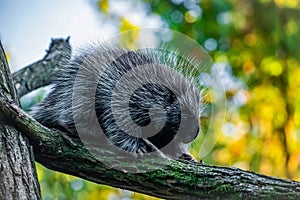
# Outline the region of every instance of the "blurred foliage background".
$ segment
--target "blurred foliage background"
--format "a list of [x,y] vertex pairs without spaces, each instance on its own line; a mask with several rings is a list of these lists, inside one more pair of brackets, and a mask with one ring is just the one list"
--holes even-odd
[[[142,9],[145,15],[157,18],[161,22],[160,26],[181,32],[191,37],[203,46],[213,58],[215,65],[229,77],[225,83],[227,102],[227,115],[218,142],[208,156],[203,161],[207,163],[222,166],[232,166],[268,175],[300,181],[300,49],[300,0],[294,0],[171,0],[137,0],[131,1],[109,0],[95,0],[90,3],[108,23],[114,24],[121,32],[142,27],[129,20],[123,12],[114,12],[109,8],[121,6],[125,3],[130,3],[131,11]],[[138,194],[105,186],[100,186],[81,179],[48,170],[37,164],[40,183],[44,199],[107,199],[115,200],[120,199],[155,199],[148,196]],[[197,159],[199,154],[197,141],[191,146],[191,152]]]

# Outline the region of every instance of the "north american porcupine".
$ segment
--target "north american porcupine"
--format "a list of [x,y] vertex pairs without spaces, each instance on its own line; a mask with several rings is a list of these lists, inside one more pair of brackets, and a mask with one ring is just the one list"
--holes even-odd
[[193,61],[184,59],[174,52],[161,49],[144,49],[131,50],[115,45],[97,45],[93,44],[83,49],[79,54],[74,56],[60,71],[54,81],[53,89],[47,96],[32,112],[33,117],[42,124],[48,127],[62,130],[72,136],[86,135],[106,140],[125,151],[140,154],[151,152],[160,151],[172,157],[193,160],[187,151],[187,144],[194,140],[199,130],[199,119],[203,106],[201,101],[202,93],[196,85],[196,80],[193,74],[195,70]]

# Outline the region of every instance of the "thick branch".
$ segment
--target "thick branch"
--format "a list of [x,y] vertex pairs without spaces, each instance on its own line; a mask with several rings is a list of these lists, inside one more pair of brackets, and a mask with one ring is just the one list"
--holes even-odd
[[[172,160],[168,161],[160,158],[147,160],[142,163],[132,163],[108,150],[103,149],[99,149],[99,153],[108,161],[112,163],[121,160],[124,167],[141,167],[150,172],[144,173],[130,173],[125,171],[119,171],[106,166],[89,153],[80,141],[66,137],[56,131],[50,130],[42,126],[21,110],[18,106],[6,102],[0,99],[0,109],[28,136],[34,147],[36,160],[48,168],[83,178],[98,183],[130,190],[168,199],[273,199],[296,199],[300,198],[300,183],[288,180],[284,180],[253,173],[234,168],[210,166],[205,164],[193,163]],[[162,168],[157,170],[158,165]]]
[[70,59],[71,55],[71,47],[69,43],[69,37],[66,39],[52,39],[49,49],[44,57],[40,60],[14,73],[13,74],[13,79],[17,90],[20,97],[36,89],[50,84],[53,76],[61,67],[65,63]]

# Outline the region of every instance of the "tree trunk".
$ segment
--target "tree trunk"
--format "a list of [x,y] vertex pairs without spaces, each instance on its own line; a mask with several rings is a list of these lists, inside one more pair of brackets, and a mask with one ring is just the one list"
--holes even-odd
[[[17,130],[9,120],[5,117],[3,112],[0,112],[0,182],[1,180],[0,189],[0,199],[6,200],[15,199],[31,199],[29,200],[41,199],[39,183],[38,182],[32,149],[26,137]],[[19,105],[19,101],[15,91],[11,76],[4,52],[1,42],[0,43],[0,98],[6,99],[7,102],[13,103]]]

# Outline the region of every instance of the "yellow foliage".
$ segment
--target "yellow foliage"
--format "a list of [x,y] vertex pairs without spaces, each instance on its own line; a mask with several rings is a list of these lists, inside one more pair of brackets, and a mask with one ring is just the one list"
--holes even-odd
[[272,57],[268,57],[264,59],[263,60],[261,64],[262,70],[269,74],[274,76],[278,76],[282,73],[283,69],[282,65],[279,60],[276,59]]
[[10,61],[10,56],[8,52],[5,52],[5,54],[8,64]]
[[131,31],[126,34],[122,34],[122,44],[120,44],[126,46],[124,47],[135,48],[136,46],[136,42],[138,39],[140,27],[133,24],[131,22],[124,18],[121,18],[121,22],[120,31],[122,32]]
[[222,52],[221,54],[221,52],[217,52],[214,57],[215,62],[218,63],[223,63],[228,62],[228,59],[227,55]]
[[109,4],[108,0],[98,0],[97,4],[99,9],[100,10],[104,13],[107,13],[109,8]]
[[191,11],[187,11],[184,16],[185,21],[189,23],[193,23],[196,22],[198,16],[197,15],[195,12],[196,11],[189,10]]
[[279,7],[294,8],[299,8],[300,4],[299,0],[274,0],[277,6]]

